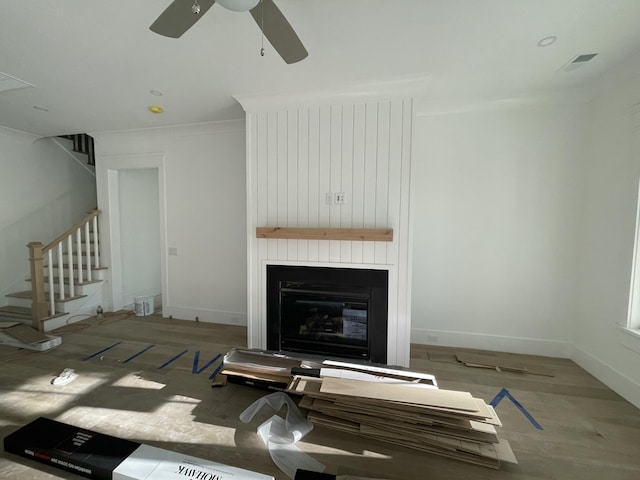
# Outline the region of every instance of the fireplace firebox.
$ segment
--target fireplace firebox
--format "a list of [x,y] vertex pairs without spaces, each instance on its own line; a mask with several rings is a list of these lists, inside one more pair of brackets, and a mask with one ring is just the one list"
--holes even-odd
[[311,354],[331,357],[359,359],[382,364],[387,364],[388,275],[387,270],[277,265],[267,265],[267,346],[268,350]]

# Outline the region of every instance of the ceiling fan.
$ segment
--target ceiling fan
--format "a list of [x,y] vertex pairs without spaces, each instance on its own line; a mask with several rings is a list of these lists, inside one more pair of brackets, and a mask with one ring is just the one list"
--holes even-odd
[[[217,3],[226,8],[233,11],[249,11],[265,36],[287,64],[295,63],[307,57],[308,53],[296,33],[282,13],[272,0],[218,0]],[[152,31],[161,35],[177,39],[196,23],[216,2],[215,0],[174,0],[156,20],[150,27]]]

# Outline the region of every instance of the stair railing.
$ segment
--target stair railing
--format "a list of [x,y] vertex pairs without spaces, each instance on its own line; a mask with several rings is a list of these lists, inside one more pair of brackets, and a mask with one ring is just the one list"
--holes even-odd
[[[32,324],[35,329],[43,332],[43,321],[48,317],[56,314],[55,302],[65,300],[66,296],[64,281],[66,269],[69,285],[68,293],[70,298],[75,297],[75,282],[84,283],[86,273],[86,281],[92,281],[92,270],[100,268],[100,260],[98,238],[98,218],[99,210],[95,209],[80,222],[46,245],[39,242],[30,242],[27,246],[29,250],[30,269],[32,290]],[[48,274],[48,301],[45,285],[45,266]],[[57,262],[58,276],[54,278],[54,255]],[[67,265],[64,264],[64,253],[67,253]],[[46,267],[44,263],[45,254],[47,258]],[[93,231],[93,240],[90,236]],[[66,244],[66,252],[63,250]]]

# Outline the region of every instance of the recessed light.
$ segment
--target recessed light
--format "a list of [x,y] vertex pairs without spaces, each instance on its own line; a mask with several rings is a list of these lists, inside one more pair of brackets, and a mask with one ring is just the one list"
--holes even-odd
[[551,45],[557,41],[557,36],[552,35],[543,38],[537,42],[537,46],[543,48]]
[[49,111],[48,108],[40,106],[33,106],[34,109],[40,111],[44,112],[48,112]]
[[165,111],[164,110],[161,106],[155,105],[150,105],[148,108],[151,113],[157,114],[161,114]]
[[150,90],[150,93],[155,96],[163,96],[163,93],[161,91],[155,90]]

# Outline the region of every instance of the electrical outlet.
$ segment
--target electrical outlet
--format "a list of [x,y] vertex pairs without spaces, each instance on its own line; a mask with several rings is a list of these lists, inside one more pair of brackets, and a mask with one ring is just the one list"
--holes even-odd
[[346,195],[344,192],[334,193],[334,203],[337,204],[342,205],[346,203]]
[[430,343],[438,343],[439,341],[439,337],[434,335],[427,335],[427,342]]

